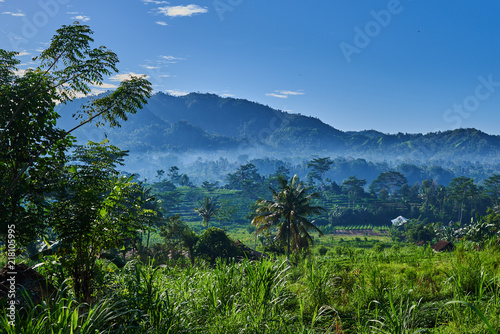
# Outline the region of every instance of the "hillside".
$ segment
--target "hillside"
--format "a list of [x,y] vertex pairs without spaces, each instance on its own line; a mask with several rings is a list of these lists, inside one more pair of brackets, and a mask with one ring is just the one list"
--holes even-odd
[[[261,104],[241,99],[225,98],[212,94],[193,93],[179,97],[158,93],[151,97],[148,104],[119,128],[105,130],[107,136],[113,144],[131,151],[149,151],[174,153],[197,152],[236,152],[240,154],[251,152],[261,155],[282,156],[303,156],[320,155],[360,157],[371,160],[428,161],[498,161],[500,157],[500,136],[489,135],[475,129],[460,129],[449,131],[425,134],[386,134],[372,130],[349,132],[340,131],[316,118],[283,112]],[[80,143],[90,140],[99,140],[104,137],[104,131],[87,125],[75,133]],[[69,117],[85,100],[78,100],[66,105],[58,106],[58,112],[64,116],[59,124],[67,129],[72,121]]]

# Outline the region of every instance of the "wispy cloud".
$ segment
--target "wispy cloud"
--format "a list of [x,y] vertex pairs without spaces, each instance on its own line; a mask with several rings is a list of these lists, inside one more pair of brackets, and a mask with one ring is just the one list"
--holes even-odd
[[167,26],[168,24],[166,22],[162,21],[156,21],[155,23],[162,26]]
[[84,22],[90,21],[91,20],[89,16],[80,15],[76,15],[76,16],[71,17],[71,19],[78,20]]
[[278,98],[285,98],[289,97],[287,95],[283,95],[274,93],[267,93],[264,95]]
[[13,12],[5,11],[7,12],[2,12],[2,14],[6,15],[10,15],[16,17],[22,17],[27,16],[20,10],[17,11],[19,12]]
[[305,93],[301,91],[297,91],[281,90],[275,90],[274,93],[267,93],[264,95],[279,98],[288,98],[288,96],[293,96],[304,95]]
[[22,51],[20,52],[19,52],[18,56],[26,56],[32,54],[26,51]]
[[304,95],[305,93],[301,91],[288,91],[285,90],[281,91],[276,91],[280,94],[287,95]]
[[138,74],[131,72],[123,74],[118,74],[113,76],[109,78],[111,81],[115,81],[119,82],[130,79],[132,77],[144,77],[144,75],[147,79],[147,76],[143,74]]
[[221,97],[234,97],[235,95],[227,93],[223,93],[225,94],[221,94]]
[[182,60],[186,60],[183,58],[171,56],[160,56],[160,57],[162,60],[167,62],[168,63],[177,63],[177,61]]
[[138,65],[148,70],[152,70],[159,69],[159,67],[158,66],[144,65]]
[[141,0],[146,4],[153,4],[157,5],[164,4],[168,4],[170,3],[166,1],[150,0]]
[[113,84],[108,83],[104,83],[98,84],[95,83],[91,85],[94,87],[98,87],[104,89],[114,89],[118,88],[118,86]]
[[191,4],[186,6],[179,5],[181,6],[172,6],[160,7],[157,9],[159,13],[166,15],[164,16],[175,17],[182,17],[189,16],[189,17],[195,14],[200,14],[209,12],[207,11],[209,10],[205,7],[201,7],[198,5]]
[[176,96],[184,96],[189,94],[189,92],[187,92],[179,90],[167,90],[165,91],[171,95]]

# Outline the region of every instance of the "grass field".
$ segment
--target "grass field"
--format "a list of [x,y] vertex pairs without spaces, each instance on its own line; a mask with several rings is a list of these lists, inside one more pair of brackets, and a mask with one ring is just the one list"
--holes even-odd
[[[282,257],[254,262],[218,263],[214,268],[198,262],[195,267],[168,264],[162,268],[133,261],[120,270],[101,260],[103,275],[97,284],[101,284],[93,306],[80,305],[70,294],[63,294],[47,304],[41,305],[23,315],[19,314],[16,327],[8,327],[4,313],[0,320],[7,333],[53,333],[51,328],[62,329],[57,333],[71,333],[71,327],[78,333],[93,333],[90,328],[98,328],[100,333],[161,333],[423,333],[499,333],[500,326],[500,247],[491,242],[478,252],[471,244],[459,244],[454,252],[436,253],[429,248],[385,243],[386,239],[351,237],[326,236],[316,245],[310,256],[294,256],[290,264]],[[328,250],[324,256],[317,256],[317,249],[324,245]],[[376,247],[382,243],[389,247]]]

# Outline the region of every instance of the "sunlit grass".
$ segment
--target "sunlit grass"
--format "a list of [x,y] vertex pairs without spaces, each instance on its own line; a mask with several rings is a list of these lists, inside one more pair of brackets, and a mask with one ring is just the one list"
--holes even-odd
[[[214,268],[199,262],[196,267],[177,266],[173,261],[160,268],[157,263],[143,264],[137,261],[129,262],[123,269],[115,268],[100,275],[102,289],[93,305],[82,304],[69,295],[62,295],[49,303],[33,307],[18,318],[19,326],[7,333],[40,332],[57,318],[60,332],[88,333],[84,329],[92,322],[102,327],[100,332],[121,333],[372,333],[498,333],[500,329],[500,256],[497,246],[480,251],[468,250],[459,245],[454,253],[435,253],[431,249],[393,244],[383,248],[354,247],[338,244],[331,247],[322,240],[315,245],[310,254],[298,257],[298,263],[289,263],[283,258],[256,261],[230,262],[218,261]],[[252,246],[253,237],[243,228],[233,234],[233,239],[239,239]],[[326,255],[320,256],[316,253],[321,245],[328,248]],[[6,322],[5,314],[0,316],[0,322]]]

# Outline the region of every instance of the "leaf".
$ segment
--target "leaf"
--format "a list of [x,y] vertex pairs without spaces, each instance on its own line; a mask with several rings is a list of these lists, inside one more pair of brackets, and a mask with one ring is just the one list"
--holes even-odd
[[76,174],[77,172],[77,167],[75,166],[69,166],[68,168],[68,172],[72,174]]
[[102,217],[100,218],[105,218],[107,216],[108,212],[105,207],[104,207],[100,209],[99,214]]
[[488,328],[491,334],[499,334],[494,329],[489,323],[482,312],[473,305],[467,302],[458,300],[459,301],[451,301],[446,303],[445,306],[451,304],[457,304],[455,303],[463,304],[470,307],[481,319]]

